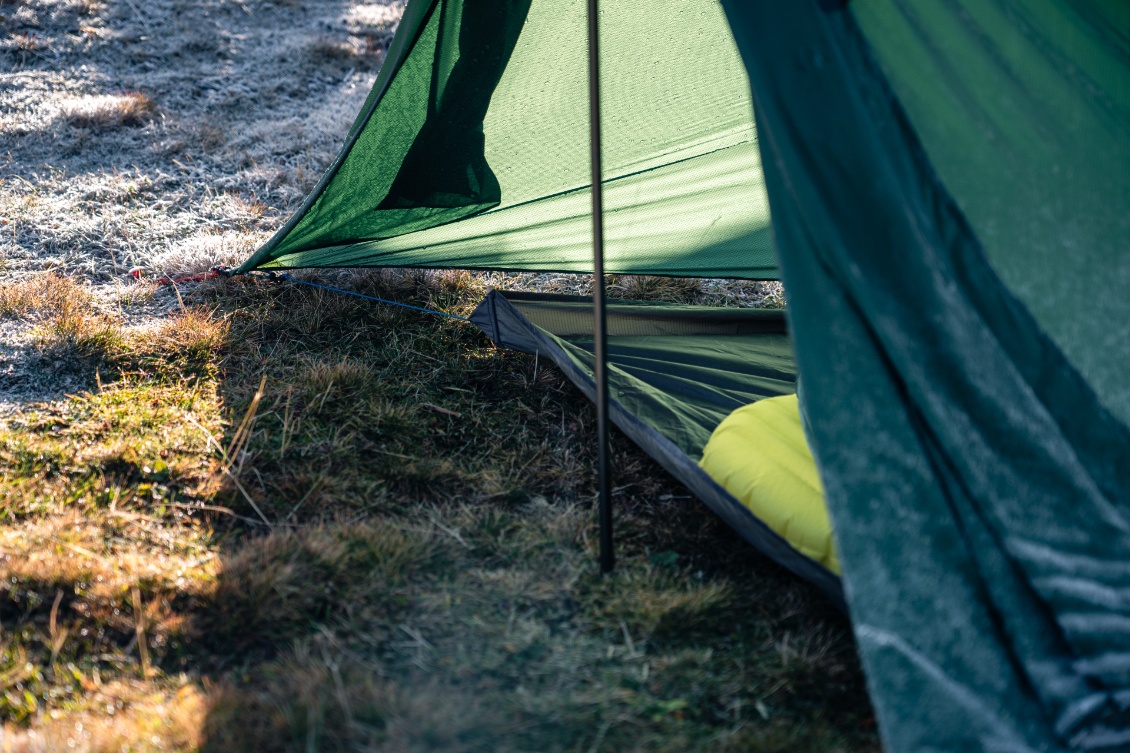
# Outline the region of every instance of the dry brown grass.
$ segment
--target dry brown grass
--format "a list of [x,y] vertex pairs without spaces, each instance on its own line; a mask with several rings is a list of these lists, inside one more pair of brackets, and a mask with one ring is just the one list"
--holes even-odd
[[[47,750],[83,724],[80,750],[307,751],[699,750],[862,751],[875,743],[847,628],[813,593],[762,561],[619,436],[614,443],[621,566],[611,578],[596,573],[592,513],[592,419],[587,406],[557,372],[518,354],[497,350],[460,323],[431,320],[321,291],[244,281],[209,284],[181,291],[185,305],[160,327],[120,328],[121,346],[109,357],[75,361],[102,370],[102,389],[26,413],[0,434],[0,463],[10,470],[0,490],[0,581],[10,585],[1,603],[0,673],[9,672],[13,691],[0,697],[9,737],[24,750]],[[461,311],[470,303],[479,284],[471,274],[381,273],[350,275],[358,290]],[[53,303],[18,304],[50,320]]]
[[230,324],[227,318],[215,315],[215,311],[199,306],[192,306],[178,310],[158,322],[155,326],[141,328],[128,339],[114,356],[114,364],[120,371],[144,378],[180,379],[215,375],[219,366],[216,356],[228,343]]
[[89,365],[111,369],[140,378],[159,376],[181,378],[214,371],[216,352],[225,344],[228,332],[227,320],[199,307],[184,307],[150,326],[127,328],[121,316],[103,309],[86,289],[69,278],[53,273],[32,276],[0,288],[0,317],[16,317],[37,323],[32,332],[34,346],[42,363],[57,371],[81,369]]
[[157,112],[156,103],[148,94],[138,91],[113,95],[92,96],[70,103],[64,111],[63,118],[67,124],[77,128],[84,128],[101,131],[125,127],[134,127],[143,125],[151,120]]
[[[488,753],[498,749],[493,741],[502,733],[519,731],[524,724],[483,698],[474,687],[423,677],[411,688],[382,676],[380,666],[331,639],[299,645],[254,676],[263,692],[250,696],[230,686],[218,690],[212,707],[211,750],[280,752],[314,750],[378,750],[384,753]],[[283,705],[267,699],[287,699]]]
[[72,5],[79,14],[85,16],[94,16],[101,12],[105,7],[103,0],[73,0]]
[[208,595],[208,607],[201,616],[202,627],[213,650],[226,648],[236,654],[251,650],[271,652],[295,637],[313,631],[321,618],[348,603],[359,609],[388,613],[395,611],[409,579],[431,563],[437,552],[431,532],[405,530],[401,521],[376,519],[353,525],[321,524],[300,530],[274,531],[225,558],[216,589]]
[[636,300],[660,300],[674,302],[696,302],[701,295],[703,289],[701,280],[690,278],[672,278],[636,275],[620,275],[610,277],[606,284],[611,295]]
[[318,63],[339,63],[353,58],[356,54],[356,50],[347,43],[327,37],[323,37],[316,40],[309,46],[307,53],[311,61]]
[[[196,128],[196,138],[201,148],[207,151],[214,151],[223,145],[228,141],[229,135],[225,131],[222,125],[210,120],[204,120]],[[176,149],[169,149],[170,153],[183,151],[184,145],[182,141]]]
[[[34,730],[6,729],[4,741],[4,753],[53,753],[76,750],[85,753],[119,753],[126,751],[141,753],[162,753],[166,751],[196,751],[206,738],[200,722],[207,717],[212,701],[195,686],[185,685],[178,690],[155,688],[151,683],[139,682],[102,685],[92,696],[98,706],[96,710],[74,713],[58,719],[48,719]],[[104,713],[107,708],[120,709],[113,714]]]
[[[0,574],[5,586],[0,612],[6,630],[0,638],[0,673],[27,666],[32,670],[13,677],[0,701],[7,732],[20,750],[48,750],[78,723],[82,749],[117,750],[122,740],[164,739],[181,734],[163,722],[187,696],[176,694],[186,681],[154,671],[152,659],[193,634],[180,606],[185,599],[204,598],[213,590],[218,562],[210,542],[210,517],[221,514],[200,509],[191,502],[219,488],[207,433],[217,423],[215,394],[198,387],[119,384],[67,403],[59,409],[28,415],[0,432],[0,464],[8,470],[0,484],[0,507],[5,524],[0,527]],[[8,724],[37,720],[33,734],[18,732]],[[66,707],[68,724],[56,723]]]
[[14,49],[21,54],[21,62],[26,62],[26,53],[34,53],[45,49],[46,45],[37,33],[33,32],[25,32],[12,35],[12,40]]
[[61,310],[71,305],[78,305],[89,300],[90,296],[88,291],[71,279],[54,273],[48,273],[29,277],[0,285],[0,317],[20,317],[41,315],[46,312]]
[[364,69],[376,69],[383,59],[389,39],[388,35],[368,33],[350,37],[344,40],[326,36],[318,38],[307,47],[306,56],[310,64],[321,67],[335,67],[352,66]]
[[44,360],[50,361],[58,368],[63,368],[76,359],[104,358],[122,345],[118,320],[98,309],[88,291],[71,280],[53,273],[34,276],[0,288],[0,316],[25,318],[39,323],[34,333],[36,346]]
[[116,318],[79,301],[68,300],[62,305],[55,309],[33,333],[36,346],[42,359],[53,364],[56,370],[70,368],[84,361],[104,361],[113,359],[123,348],[120,323]]

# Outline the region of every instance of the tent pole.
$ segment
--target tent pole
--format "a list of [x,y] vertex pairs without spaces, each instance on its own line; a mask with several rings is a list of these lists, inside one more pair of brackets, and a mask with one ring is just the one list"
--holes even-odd
[[593,239],[593,269],[595,393],[597,424],[599,536],[601,572],[608,573],[614,568],[611,498],[611,475],[609,446],[606,312],[605,308],[603,214],[599,73],[599,30],[597,0],[588,0],[588,68]]

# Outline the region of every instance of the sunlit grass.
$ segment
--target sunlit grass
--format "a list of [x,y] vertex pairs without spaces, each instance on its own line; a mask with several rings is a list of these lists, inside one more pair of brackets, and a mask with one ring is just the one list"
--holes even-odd
[[157,111],[156,102],[146,93],[136,91],[110,95],[91,96],[76,100],[68,104],[64,111],[64,119],[70,126],[99,130],[105,130],[142,125],[154,117]]
[[[875,750],[870,712],[846,623],[814,591],[765,562],[620,436],[614,439],[621,565],[613,576],[598,575],[594,552],[592,422],[589,406],[556,370],[523,355],[497,349],[471,327],[307,288],[235,280],[185,289],[172,315],[148,327],[128,327],[65,277],[1,299],[14,315],[37,317],[37,346],[93,377],[90,391],[19,414],[0,435],[0,578],[7,586],[0,604],[0,677],[5,677],[0,706],[14,751],[55,750],[75,739],[79,750],[278,751],[334,750],[445,751],[796,751]],[[342,281],[360,290],[466,313],[482,289],[476,277],[464,274],[372,273]],[[101,341],[83,340],[58,323],[88,318],[111,332]]]

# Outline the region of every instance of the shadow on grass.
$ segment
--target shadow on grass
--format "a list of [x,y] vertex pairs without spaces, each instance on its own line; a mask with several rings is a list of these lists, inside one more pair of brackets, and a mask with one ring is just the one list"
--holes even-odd
[[[42,410],[3,438],[2,450],[19,475],[6,492],[2,547],[29,555],[5,560],[1,660],[6,718],[36,729],[40,741],[64,741],[81,719],[93,750],[116,750],[123,744],[203,751],[631,751],[852,751],[878,748],[848,623],[813,590],[759,556],[621,436],[614,437],[620,565],[614,576],[600,578],[594,561],[592,411],[558,372],[525,356],[496,349],[472,328],[309,289],[233,281],[192,290],[186,304],[223,330],[203,348],[197,341],[210,330],[200,319],[162,351],[133,340],[103,358],[121,367],[121,381],[55,410]],[[375,273],[350,276],[351,288],[464,313],[481,291],[466,274]],[[195,363],[190,380],[173,377]]]

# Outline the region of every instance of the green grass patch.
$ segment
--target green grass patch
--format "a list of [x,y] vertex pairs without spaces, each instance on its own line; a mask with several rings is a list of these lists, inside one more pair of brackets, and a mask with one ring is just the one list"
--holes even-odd
[[[879,747],[848,624],[819,595],[756,554],[624,438],[614,437],[620,566],[602,578],[595,561],[593,422],[590,407],[554,368],[495,347],[472,327],[307,288],[235,279],[185,292],[185,307],[157,326],[131,329],[87,300],[65,316],[96,318],[110,333],[96,342],[63,335],[58,300],[20,309],[41,317],[43,349],[67,347],[68,367],[91,378],[89,392],[23,412],[0,435],[0,577],[7,586],[0,600],[0,707],[9,733],[61,744],[82,723],[86,750],[269,751],[873,751]],[[355,274],[349,284],[365,292],[466,313],[481,291],[472,275]]]

